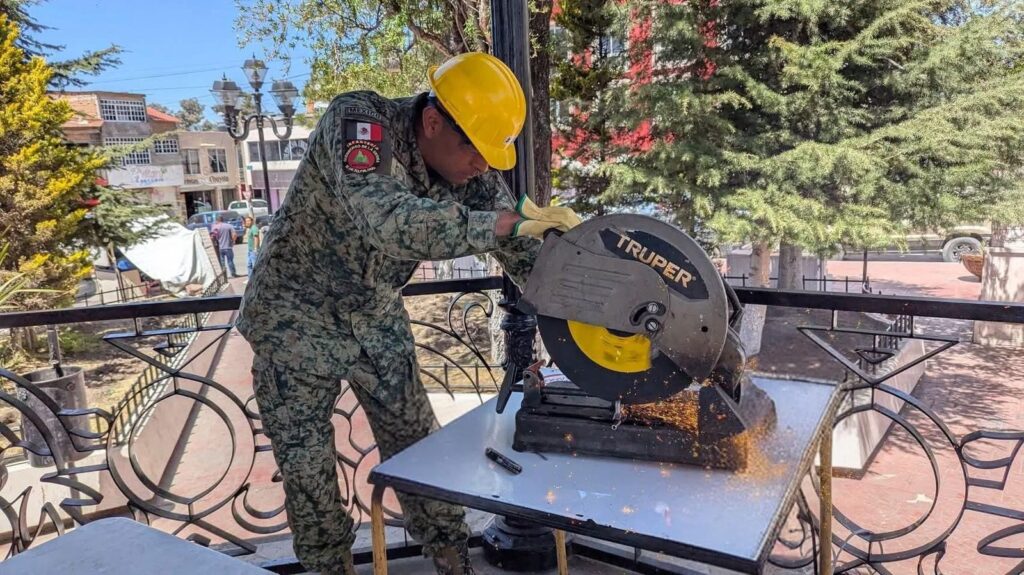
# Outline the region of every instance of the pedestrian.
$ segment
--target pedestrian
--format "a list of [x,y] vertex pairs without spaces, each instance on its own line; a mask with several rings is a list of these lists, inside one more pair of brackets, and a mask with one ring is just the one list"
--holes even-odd
[[260,228],[256,225],[252,217],[246,216],[243,221],[245,232],[245,236],[247,244],[247,277],[251,278],[257,254],[261,241],[261,237]]
[[220,262],[226,273],[230,272],[230,278],[240,277],[236,272],[234,261],[234,254],[233,250],[237,235],[234,229],[230,224],[226,223],[224,214],[218,214],[216,217],[216,223],[212,226],[211,233],[217,243]]
[[[538,208],[525,200],[517,204],[497,170],[511,169],[516,163],[514,143],[525,121],[525,98],[517,79],[501,61],[482,52],[458,55],[428,73],[431,92],[393,101],[370,91],[350,92],[334,98],[309,139],[309,146],[263,243],[240,310],[238,329],[253,347],[254,390],[264,431],[269,438],[283,480],[286,507],[296,555],[308,571],[353,575],[351,545],[355,538],[352,519],[344,507],[338,487],[332,414],[344,378],[348,381],[363,409],[384,460],[425,436],[438,425],[420,380],[412,333],[399,291],[423,260],[438,260],[491,252],[521,287],[531,268],[545,230],[566,229],[580,221],[568,208]],[[438,574],[472,574],[463,508],[399,492],[407,530],[433,559]],[[519,215],[529,207],[532,219]]]

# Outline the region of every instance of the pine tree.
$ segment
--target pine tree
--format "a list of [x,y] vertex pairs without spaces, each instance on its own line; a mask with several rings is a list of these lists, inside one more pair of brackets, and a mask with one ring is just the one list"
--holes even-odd
[[981,8],[967,2],[882,0],[851,3],[795,2],[791,0],[703,0],[673,3],[652,0],[640,3],[654,30],[646,49],[657,52],[659,63],[652,83],[617,88],[623,105],[617,119],[627,125],[643,118],[652,118],[654,147],[616,164],[613,185],[662,198],[675,210],[679,223],[692,228],[708,217],[726,240],[753,241],[764,252],[780,241],[824,254],[839,244],[869,248],[889,244],[902,224],[933,228],[993,215],[994,206],[1014,200],[1024,140],[1024,81],[1019,66],[1024,48],[1019,1],[995,1]]
[[558,136],[556,153],[560,164],[553,172],[553,186],[561,192],[560,200],[581,214],[604,214],[610,201],[606,195],[610,179],[601,170],[604,163],[611,157],[613,148],[612,135],[607,120],[606,94],[610,84],[622,75],[625,58],[609,53],[607,38],[612,36],[616,20],[613,1],[605,0],[562,0],[555,21],[560,29],[551,43],[556,63],[552,75],[551,98],[558,103],[559,113],[553,125]]
[[[58,89],[83,86],[87,83],[81,76],[93,76],[121,64],[119,56],[123,50],[118,45],[112,45],[104,49],[88,52],[74,59],[49,63],[54,72],[50,81],[51,87]],[[51,28],[38,22],[25,9],[31,2],[27,0],[0,0],[0,14],[6,15],[10,21],[18,25],[22,31],[16,44],[28,57],[39,56],[45,57],[63,50],[64,46],[46,43],[35,39],[34,35]]]
[[89,197],[94,185],[96,171],[106,165],[108,160],[98,152],[67,145],[63,140],[61,126],[73,113],[68,103],[47,96],[47,87],[54,74],[41,57],[27,58],[23,49],[18,47],[19,28],[0,13],[0,243],[9,244],[8,256],[2,264],[5,271],[23,273],[37,287],[61,290],[59,299],[40,298],[34,305],[41,306],[70,301],[76,283],[89,272],[90,266],[87,249],[77,237],[88,210],[82,201]]

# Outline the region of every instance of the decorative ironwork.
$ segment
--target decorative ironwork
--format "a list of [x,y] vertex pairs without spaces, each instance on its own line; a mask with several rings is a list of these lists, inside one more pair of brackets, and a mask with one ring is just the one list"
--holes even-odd
[[[41,457],[52,457],[52,470],[40,470],[39,486],[31,486],[14,495],[5,492],[12,476],[11,460],[0,463],[0,506],[11,527],[8,556],[27,550],[45,531],[63,534],[68,517],[77,525],[111,513],[120,513],[202,543],[217,538],[235,549],[236,554],[256,551],[255,539],[287,530],[279,475],[270,457],[270,445],[263,433],[251,386],[233,387],[208,377],[211,367],[196,368],[200,358],[219,353],[232,327],[231,323],[206,324],[207,316],[192,312],[170,328],[142,329],[139,318],[159,315],[159,309],[180,313],[180,302],[133,304],[92,309],[93,315],[133,319],[135,329],[103,337],[106,343],[147,366],[142,375],[111,412],[99,408],[63,409],[36,384],[6,369],[0,369],[0,381],[7,381],[17,392],[0,391],[0,398],[39,430],[39,441],[26,441],[15,428],[0,423],[0,433],[8,444],[1,451],[23,449]],[[437,382],[452,394],[447,373],[457,373],[471,384],[478,397],[498,389],[493,367],[485,359],[490,336],[473,326],[487,325],[496,308],[489,296],[477,291],[453,293],[443,325],[418,320],[412,323],[450,340],[446,349],[459,348],[459,355],[474,358],[469,364],[434,346],[418,343],[417,347],[440,361],[420,366],[422,378]],[[363,413],[349,385],[344,383],[335,408],[339,478],[343,501],[358,524],[369,520],[370,502],[365,478],[378,459]],[[167,461],[153,461],[151,445],[142,445],[148,432],[175,418],[179,419],[163,452]],[[67,496],[32,507],[44,484],[67,488]],[[219,307],[206,309],[206,314],[237,308],[237,298],[221,298]],[[452,283],[416,287],[420,294],[445,293]],[[386,510],[388,524],[402,526],[401,512],[395,507]],[[199,469],[185,469],[181,459],[190,451],[198,461],[189,461]],[[37,409],[18,396],[18,391],[35,399]],[[75,442],[60,449],[61,435]],[[210,301],[193,300],[199,309]],[[66,310],[78,318],[81,310]],[[145,350],[155,337],[159,342]]]
[[[1020,559],[1015,565],[1006,567],[1006,575],[1024,573],[1024,547],[1006,541],[1024,533],[1024,510],[985,502],[992,494],[981,490],[1004,491],[1024,439],[1024,430],[1014,431],[980,429],[961,435],[954,433],[933,408],[919,398],[886,382],[961,343],[959,338],[942,335],[927,335],[915,330],[915,315],[898,315],[887,332],[839,327],[835,309],[830,326],[802,326],[797,329],[846,369],[849,377],[844,383],[847,408],[835,417],[834,428],[858,413],[875,412],[908,435],[927,458],[934,494],[925,511],[902,526],[881,531],[869,529],[842,511],[839,505],[833,505],[834,528],[832,541],[834,573],[872,572],[887,575],[911,570],[896,568],[902,562],[914,562],[913,570],[922,575],[926,572],[942,575],[942,560],[947,557],[948,543],[968,512],[1014,521],[1014,525],[999,528],[975,541],[976,552],[983,556]],[[781,568],[802,572],[815,561],[817,550],[817,501],[808,506],[807,494],[816,499],[818,486],[813,470],[805,481],[787,529],[780,533],[771,563]],[[880,366],[894,357],[901,343],[915,339],[933,344],[932,348],[912,359],[879,371]],[[852,349],[856,361],[821,335],[853,334],[871,337],[871,345]],[[984,440],[1008,444],[998,451],[1007,455],[986,460],[969,454],[970,445]],[[885,405],[884,396],[897,400],[903,409],[895,410]],[[956,465],[943,465],[942,459],[955,455]],[[990,479],[985,472],[999,471],[999,479]],[[976,567],[992,574],[991,566]]]
[[[259,538],[286,530],[279,483],[250,389],[231,387],[197,366],[200,357],[217,352],[230,332],[230,323],[206,324],[201,314],[237,310],[238,296],[216,297],[0,315],[0,328],[126,319],[135,321],[135,330],[109,336],[107,342],[151,367],[156,374],[131,389],[130,397],[110,411],[96,408],[63,409],[38,386],[7,370],[0,370],[0,379],[15,387],[0,389],[0,401],[14,408],[41,433],[39,440],[26,440],[14,425],[0,424],[5,450],[22,449],[54,459],[50,467],[39,470],[37,484],[15,490],[10,463],[0,463],[0,507],[10,526],[8,556],[23,551],[50,531],[59,534],[100,514],[122,513],[199,542],[214,538],[233,544],[234,553],[252,551]],[[981,428],[956,434],[930,404],[890,384],[901,370],[890,368],[902,341],[926,340],[930,358],[941,357],[957,340],[932,327],[920,329],[927,317],[1024,323],[1024,305],[853,294],[736,288],[743,303],[833,310],[891,315],[889,330],[855,330],[837,325],[806,326],[801,330],[847,369],[848,401],[837,423],[867,412],[886,418],[924,452],[937,496],[905,524],[871,531],[838,504],[833,544],[838,572],[902,572],[907,561],[914,569],[938,574],[950,559],[949,542],[965,517],[982,515],[1003,521],[973,543],[980,556],[1015,560],[1006,573],[1024,571],[1024,554],[1016,540],[1024,530],[1024,512],[997,497],[1019,477],[1023,432]],[[471,298],[470,293],[502,288],[501,278],[489,278],[410,284],[405,295],[455,293],[443,325],[420,322],[416,324],[450,339],[480,365],[475,367],[449,365],[450,372],[473,382],[479,395],[495,387],[495,367],[486,361],[484,335],[469,317],[488,318],[495,312],[491,299]],[[368,518],[369,501],[364,479],[376,459],[372,441],[356,430],[362,415],[352,392],[345,388],[335,408],[343,495],[358,522]],[[770,561],[786,569],[801,570],[812,564],[817,545],[815,480],[808,476]],[[170,452],[157,457],[139,445],[143,432],[176,403],[186,405],[187,424],[213,430],[200,444],[185,433]],[[532,347],[532,326],[510,322],[510,353],[523,358]],[[225,463],[194,470],[182,463],[201,447],[220,449]],[[160,329],[141,330],[139,318],[184,315],[189,323]],[[828,336],[840,333],[858,335],[863,340],[845,352],[835,348]],[[419,348],[445,365],[456,356],[428,344]],[[39,499],[41,487],[65,489],[67,494],[51,501]],[[980,454],[982,443],[1002,446],[997,456]],[[74,443],[70,454],[59,448],[61,434]],[[423,378],[447,383],[442,369]],[[154,335],[162,338],[150,352],[141,351]],[[400,524],[397,508],[389,510],[389,523]],[[889,399],[904,407],[890,407]]]

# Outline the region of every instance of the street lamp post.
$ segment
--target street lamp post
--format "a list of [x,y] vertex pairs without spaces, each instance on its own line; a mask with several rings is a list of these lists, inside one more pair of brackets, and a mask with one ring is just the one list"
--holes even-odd
[[[283,115],[284,125],[284,133],[279,133],[278,124],[275,118],[263,113],[261,88],[267,75],[267,65],[254,57],[245,61],[243,68],[252,90],[252,95],[255,107],[255,113],[250,115],[242,115],[238,106],[244,94],[237,84],[225,76],[220,80],[215,81],[211,92],[219,103],[215,109],[223,115],[228,134],[238,143],[244,142],[249,135],[251,124],[255,122],[258,138],[258,145],[264,182],[264,191],[267,195],[268,211],[271,211],[269,175],[265,145],[264,129],[265,123],[269,122],[274,135],[281,140],[287,140],[291,135],[295,110],[293,101],[298,95],[298,91],[290,81],[274,81],[270,92]],[[251,198],[247,202],[250,217],[254,216]]]

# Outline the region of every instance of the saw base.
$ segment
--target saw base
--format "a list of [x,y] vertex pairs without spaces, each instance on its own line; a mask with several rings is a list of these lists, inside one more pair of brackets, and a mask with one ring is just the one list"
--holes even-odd
[[528,373],[524,383],[524,400],[517,414],[513,448],[520,452],[572,453],[694,465],[710,468],[737,470],[746,468],[758,433],[772,429],[776,421],[774,402],[746,376],[739,385],[740,401],[736,401],[716,386],[709,385],[686,391],[675,397],[673,402],[641,406],[656,412],[659,408],[667,408],[666,417],[649,417],[640,412],[588,396],[570,382],[560,382],[547,385],[538,377]]

